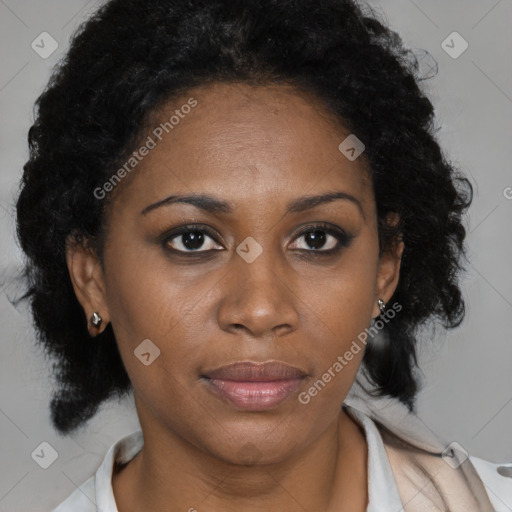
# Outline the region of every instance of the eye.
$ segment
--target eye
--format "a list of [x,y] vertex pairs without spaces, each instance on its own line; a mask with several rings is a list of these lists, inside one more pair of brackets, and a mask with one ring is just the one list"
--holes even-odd
[[[340,251],[342,247],[347,247],[351,242],[354,237],[340,228],[334,227],[329,224],[322,223],[315,225],[306,227],[295,238],[291,248],[301,251],[326,255],[332,254]],[[206,253],[217,250],[223,250],[224,248],[217,240],[217,235],[213,230],[206,226],[198,225],[194,224],[180,227],[172,231],[162,242],[164,248],[173,252],[183,254]]]
[[[304,251],[311,252],[331,254],[340,251],[342,247],[347,247],[351,242],[354,236],[347,233],[343,230],[332,226],[328,224],[324,223],[310,226],[300,232],[293,243],[296,246],[292,248]],[[296,243],[301,240],[304,241],[301,243]]]
[[184,226],[175,230],[162,241],[165,248],[178,253],[200,253],[224,249],[216,240],[216,234],[209,228],[205,226],[194,225]]

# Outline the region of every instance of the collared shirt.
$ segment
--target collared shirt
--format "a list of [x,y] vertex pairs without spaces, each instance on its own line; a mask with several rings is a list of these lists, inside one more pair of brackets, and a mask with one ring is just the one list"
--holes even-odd
[[[96,473],[77,489],[52,512],[118,512],[112,488],[112,476],[115,462],[123,464],[133,459],[144,445],[142,430],[137,430],[112,444]],[[367,512],[403,512],[404,508],[381,434],[377,425],[371,417],[361,410],[345,403],[345,411],[363,428],[368,448],[368,492],[369,500]],[[495,512],[512,512],[512,466],[496,464],[474,457],[469,457],[485,487]],[[438,511],[439,507],[427,510]],[[406,436],[410,442],[410,436]]]

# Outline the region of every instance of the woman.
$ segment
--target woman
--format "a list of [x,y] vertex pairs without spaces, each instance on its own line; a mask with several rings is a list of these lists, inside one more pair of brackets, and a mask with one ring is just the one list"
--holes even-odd
[[[499,510],[511,481],[492,464],[466,455],[461,447],[429,438],[413,412],[418,387],[415,350],[418,329],[434,318],[453,328],[463,320],[464,305],[458,283],[465,236],[462,217],[471,200],[471,184],[445,160],[432,133],[433,107],[417,86],[417,63],[395,34],[351,1],[111,0],[80,28],[66,57],[37,103],[37,117],[29,133],[30,153],[17,206],[19,239],[28,257],[29,296],[41,341],[57,359],[55,371],[61,387],[51,402],[52,422],[63,435],[86,423],[105,399],[133,391],[141,429],[113,444],[98,471],[55,510],[60,511],[254,511]],[[400,430],[388,416],[401,419]]]

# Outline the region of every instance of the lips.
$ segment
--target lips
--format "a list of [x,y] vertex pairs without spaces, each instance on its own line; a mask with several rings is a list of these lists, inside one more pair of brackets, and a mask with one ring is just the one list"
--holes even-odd
[[275,360],[263,363],[245,362],[237,362],[205,372],[203,377],[208,385],[208,389],[221,398],[228,401],[232,405],[240,409],[256,411],[274,408],[296,391],[307,374],[300,369]]
[[265,363],[243,362],[238,362],[227,365],[205,373],[206,377],[213,379],[250,382],[255,382],[276,381],[294,379],[303,377],[307,374],[298,368],[280,362],[270,361]]

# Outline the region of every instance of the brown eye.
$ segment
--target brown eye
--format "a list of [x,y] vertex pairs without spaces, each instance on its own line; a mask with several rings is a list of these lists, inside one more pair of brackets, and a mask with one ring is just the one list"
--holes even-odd
[[207,252],[213,250],[223,249],[224,248],[217,243],[215,234],[209,229],[205,227],[185,226],[173,232],[163,241],[164,247],[173,251],[181,253],[194,253]]
[[[298,235],[293,243],[296,246],[291,248],[309,252],[326,253],[331,254],[338,251],[343,247],[347,247],[353,238],[353,236],[340,229],[334,228],[329,225],[322,224],[322,225],[309,226]],[[304,242],[298,243],[301,239]]]

